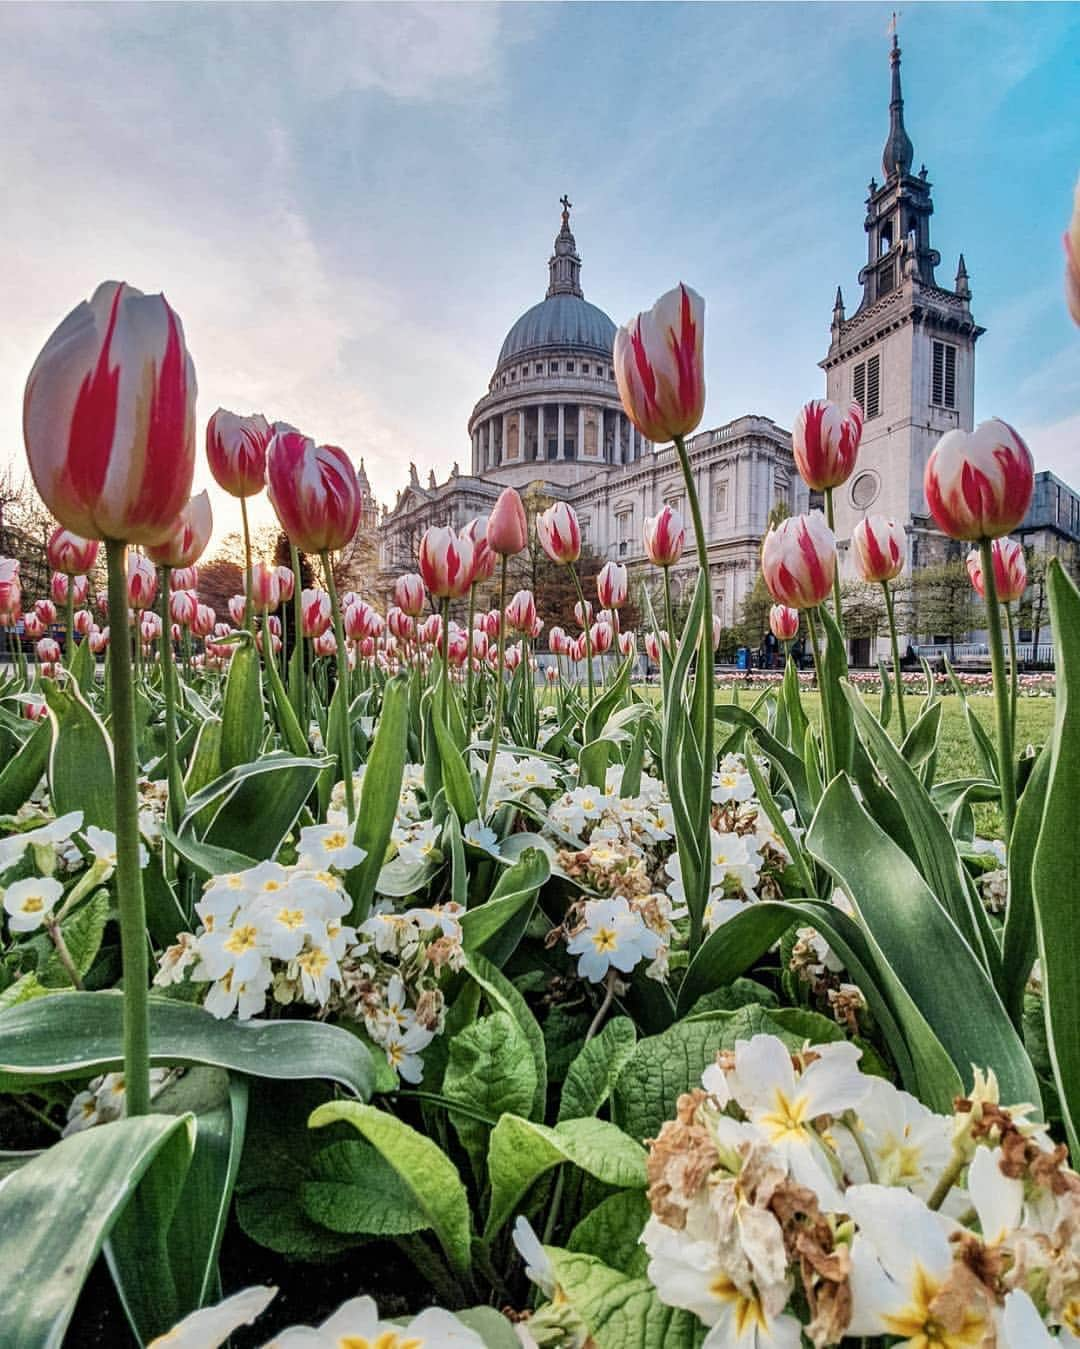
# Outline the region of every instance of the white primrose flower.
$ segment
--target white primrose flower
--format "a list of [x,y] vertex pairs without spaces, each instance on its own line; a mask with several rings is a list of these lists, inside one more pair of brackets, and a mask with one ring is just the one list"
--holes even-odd
[[753,1284],[740,1288],[733,1282],[721,1259],[717,1241],[695,1240],[686,1230],[678,1231],[664,1225],[654,1215],[648,1222],[641,1238],[649,1253],[648,1276],[662,1302],[694,1313],[710,1329],[701,1349],[800,1349],[802,1338],[799,1320],[783,1311],[791,1287],[785,1284],[768,1304]]
[[83,812],[77,809],[32,830],[10,835],[0,840],[0,874],[20,860],[28,847],[41,848],[57,847],[68,842],[82,826]]
[[524,1263],[526,1277],[550,1299],[555,1296],[556,1282],[552,1263],[535,1231],[524,1215],[518,1215],[515,1220],[512,1231],[513,1244]]
[[307,1001],[324,1005],[330,998],[332,981],[340,979],[340,969],[336,960],[327,946],[311,943],[294,958],[300,974],[304,996]]
[[1029,1294],[1022,1289],[1015,1289],[1007,1294],[1004,1301],[1004,1309],[998,1320],[996,1349],[1053,1349],[1080,1344],[1080,1340],[1064,1327],[1059,1339],[1052,1337]]
[[1024,1209],[1025,1189],[1023,1180],[1007,1177],[1000,1168],[1002,1153],[1000,1148],[978,1147],[968,1168],[967,1179],[967,1192],[976,1212],[983,1241],[986,1246],[999,1246],[1022,1224]]
[[332,824],[318,826],[309,826],[301,829],[298,849],[300,865],[314,870],[334,868],[341,872],[346,871],[362,862],[366,856],[366,851],[353,843],[348,830]]
[[587,823],[598,821],[607,809],[615,804],[616,799],[592,787],[577,787],[567,792],[554,803],[550,812],[556,823],[573,834],[580,835]]
[[778,1037],[761,1034],[736,1043],[734,1068],[728,1076],[730,1094],[762,1136],[776,1152],[796,1182],[814,1191],[824,1209],[842,1211],[844,1202],[828,1160],[828,1153],[812,1122],[824,1115],[839,1115],[859,1105],[867,1093],[870,1079],[859,1072],[857,1062],[862,1052],[850,1042],[813,1046],[814,1061],[797,1075],[790,1052]]
[[468,822],[462,831],[464,840],[480,850],[487,852],[494,856],[499,856],[499,842],[498,837],[494,830],[477,819]]
[[434,1033],[415,1023],[407,1029],[393,1028],[381,1041],[389,1064],[405,1081],[415,1084],[423,1079],[423,1062],[420,1056],[422,1052],[432,1041]]
[[225,1299],[214,1306],[197,1310],[186,1317],[169,1331],[151,1341],[147,1349],[218,1349],[237,1328],[252,1324],[276,1295],[277,1287],[254,1286],[246,1289]]
[[[83,836],[94,855],[96,861],[105,864],[113,870],[117,864],[117,845],[115,832],[90,825],[83,832]],[[149,862],[149,851],[140,839],[139,848],[140,867],[145,868]]]
[[53,909],[62,897],[63,886],[52,877],[30,877],[13,883],[4,890],[3,906],[8,915],[9,928],[13,934],[32,931],[52,916]]
[[411,1320],[406,1326],[380,1321],[376,1304],[369,1296],[348,1301],[317,1329],[299,1326],[283,1331],[267,1344],[263,1349],[340,1349],[344,1346],[375,1349],[484,1349],[484,1342],[476,1332],[467,1327],[449,1312],[439,1308],[429,1308]]
[[[843,1127],[833,1130],[833,1136],[848,1174],[889,1186],[905,1186],[924,1199],[929,1197],[951,1155],[952,1118],[935,1114],[913,1096],[881,1078],[869,1077],[867,1092],[859,1103],[856,1129],[861,1150]],[[870,1157],[875,1173],[872,1177],[867,1175],[862,1150]]]
[[649,929],[640,914],[632,910],[624,897],[586,901],[584,925],[566,944],[569,954],[578,956],[578,975],[597,983],[605,979],[610,967],[627,974],[643,959],[652,960],[657,954],[662,943],[660,936]]
[[852,1317],[846,1332],[851,1336],[895,1335],[907,1346],[931,1346],[935,1349],[976,1349],[992,1338],[993,1322],[989,1308],[972,1302],[964,1309],[962,1324],[948,1332],[933,1314],[932,1303],[951,1277],[954,1257],[948,1237],[947,1220],[929,1210],[921,1199],[903,1188],[872,1185],[849,1186],[843,1205],[859,1228],[851,1245]]
[[267,990],[272,978],[269,962],[264,962],[263,966],[250,979],[240,980],[231,969],[210,988],[204,1003],[205,1009],[219,1019],[226,1019],[236,1010],[239,1020],[246,1020],[264,1010]]
[[722,765],[720,771],[714,773],[711,800],[717,804],[726,804],[733,801],[740,804],[751,799],[754,794],[753,782],[749,774],[741,764],[727,762],[726,766]]
[[420,864],[436,859],[439,852],[438,846],[441,834],[441,828],[430,820],[424,820],[411,827],[400,842],[398,855],[402,860],[414,864]]

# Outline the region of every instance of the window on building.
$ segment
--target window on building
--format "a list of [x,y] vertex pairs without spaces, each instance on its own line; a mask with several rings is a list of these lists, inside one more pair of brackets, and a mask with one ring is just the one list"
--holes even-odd
[[628,543],[631,537],[633,522],[633,510],[620,511],[616,516],[616,538],[620,545]]
[[614,379],[614,372],[612,368],[608,368],[608,379]]
[[543,367],[542,363],[536,363],[534,371],[535,375],[539,376],[543,374]]
[[583,547],[587,548],[589,540],[590,526],[590,521],[589,517],[579,517],[579,526],[581,542]]
[[586,375],[590,373],[590,367],[589,363],[583,362],[582,367],[582,373]]
[[572,361],[567,361],[566,367],[568,373],[573,373],[575,369],[575,362],[571,360]]
[[932,381],[931,400],[934,405],[951,409],[956,408],[956,346],[934,340],[932,348]]
[[717,484],[715,491],[715,500],[714,505],[716,514],[722,516],[727,514],[728,508],[728,481],[725,479]]
[[865,421],[879,415],[881,403],[880,374],[880,355],[874,355],[854,366],[852,391],[854,399],[862,406]]
[[549,373],[554,374],[559,373],[559,362],[555,361],[551,361],[549,365]]
[[558,458],[558,439],[557,435],[547,436],[547,457],[550,461]]

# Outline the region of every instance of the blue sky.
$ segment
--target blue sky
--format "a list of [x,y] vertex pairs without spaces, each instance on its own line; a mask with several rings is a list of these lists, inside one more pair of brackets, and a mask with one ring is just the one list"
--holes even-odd
[[[165,293],[183,316],[200,383],[199,426],[218,404],[289,420],[364,459],[378,497],[391,501],[414,459],[423,475],[468,462],[467,420],[512,321],[542,296],[562,192],[570,193],[586,296],[621,322],[681,278],[706,296],[707,426],[753,410],[788,426],[800,403],[825,388],[820,370],[836,284],[853,310],[864,252],[863,202],[887,132],[889,4],[160,5],[0,6],[0,103],[9,132],[0,144],[5,206],[0,232],[0,416],[6,453],[19,456],[21,387],[37,350],[58,319],[107,276]],[[1080,337],[1063,307],[1061,241],[1080,160],[1077,132],[1080,5],[908,4],[900,16],[907,129],[935,187],[932,235],[947,286],[964,251],[980,324],[976,416],[1004,415],[1026,434],[1038,461],[1080,485]]]

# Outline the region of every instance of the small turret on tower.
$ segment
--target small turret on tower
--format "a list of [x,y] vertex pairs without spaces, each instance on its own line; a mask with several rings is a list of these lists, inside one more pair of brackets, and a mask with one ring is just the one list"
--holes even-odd
[[963,252],[959,257],[959,263],[954,288],[956,294],[965,299],[971,299],[971,293],[968,273],[966,267]]

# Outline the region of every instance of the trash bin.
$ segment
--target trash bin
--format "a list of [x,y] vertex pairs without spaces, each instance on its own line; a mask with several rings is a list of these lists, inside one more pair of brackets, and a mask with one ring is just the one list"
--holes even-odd
[[749,664],[749,649],[745,646],[741,646],[737,649],[736,656],[736,668],[741,671],[747,671]]

